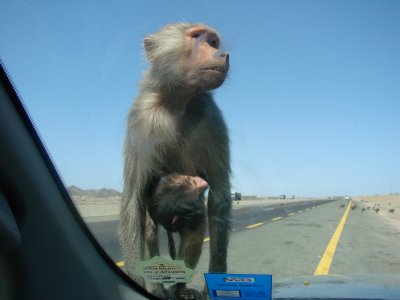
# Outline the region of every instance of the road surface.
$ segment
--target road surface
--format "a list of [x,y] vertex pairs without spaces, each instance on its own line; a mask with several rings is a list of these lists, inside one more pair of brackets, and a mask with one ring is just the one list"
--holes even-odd
[[[356,208],[352,210],[350,201],[340,200],[336,201],[322,200],[319,201],[306,201],[289,203],[284,205],[260,205],[248,207],[240,205],[233,210],[232,229],[229,246],[228,269],[229,273],[257,273],[272,274],[275,283],[288,278],[318,274],[318,267],[322,267],[323,272],[330,274],[352,275],[357,274],[400,274],[400,230],[372,210],[362,211],[362,203]],[[92,219],[88,224],[109,255],[117,262],[122,259],[117,236],[118,220],[112,219],[98,221]],[[198,271],[193,278],[192,287],[202,289],[203,283],[203,272],[207,272],[208,264],[209,242],[205,242],[202,255],[196,270]],[[166,253],[165,246],[162,253]]]
[[[310,210],[314,207],[330,202],[329,200],[315,200],[313,201],[307,201],[293,202],[285,204],[270,204],[248,206],[235,202],[233,206],[232,215],[232,234],[248,229],[248,227],[253,228],[265,223],[271,222],[276,218],[283,218],[300,211],[306,211]],[[121,261],[122,257],[121,250],[118,239],[118,231],[119,221],[118,216],[107,216],[105,217],[95,217],[87,218],[87,223],[90,229],[102,246],[113,260],[117,262]],[[166,235],[161,232],[161,254],[163,255],[168,253]]]

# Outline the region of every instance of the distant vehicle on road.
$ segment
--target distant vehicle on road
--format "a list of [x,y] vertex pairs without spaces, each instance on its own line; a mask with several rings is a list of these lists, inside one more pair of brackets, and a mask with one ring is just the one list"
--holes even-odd
[[280,199],[285,200],[286,199],[286,195],[282,194],[281,196],[280,194]]
[[231,199],[233,200],[237,200],[237,201],[241,200],[242,196],[241,197],[241,193],[235,192],[233,193],[231,193]]
[[345,200],[350,200],[352,198],[349,196],[345,196]]

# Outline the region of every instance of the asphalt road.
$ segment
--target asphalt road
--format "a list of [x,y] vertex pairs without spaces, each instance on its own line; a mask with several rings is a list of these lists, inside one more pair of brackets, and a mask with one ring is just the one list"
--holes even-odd
[[[336,201],[321,200],[300,202],[281,205],[260,205],[247,207],[240,205],[233,210],[232,223],[233,224],[228,253],[228,273],[255,273],[272,274],[275,284],[290,278],[313,275],[329,247],[341,222],[343,226],[334,249],[330,249],[332,259],[328,269],[328,274],[352,275],[399,274],[400,266],[400,230],[372,210],[361,211],[362,203],[355,209],[348,209],[348,213],[343,224],[344,215],[350,202],[344,200]],[[109,219],[87,223],[108,253],[116,262],[121,260],[121,254],[118,242],[118,220]],[[203,273],[207,272],[209,256],[209,243],[205,242],[200,260],[196,268],[197,272],[194,276],[191,286],[201,290],[203,286]]]
[[[317,206],[309,210],[293,207],[297,212],[283,215],[281,219],[276,219],[260,226],[235,233],[230,238],[228,262],[228,273],[249,273],[272,274],[275,285],[290,278],[314,275],[345,213],[349,201],[332,201]],[[344,276],[351,275],[379,275],[388,274],[398,275],[400,271],[400,231],[380,215],[371,210],[362,211],[362,204],[359,202],[359,207],[349,210],[348,216],[338,239],[336,249],[329,249],[333,257],[327,274]],[[196,269],[198,271],[193,278],[193,287],[200,288],[204,285],[202,272],[207,272],[209,255],[208,242],[203,248],[203,253]]]
[[[330,200],[314,200],[312,201],[290,202],[286,204],[261,205],[249,206],[238,204],[235,201],[232,212],[232,234],[249,229],[246,227],[254,228],[261,225],[261,223],[265,224],[271,222],[276,218],[285,218],[294,213],[311,210],[314,207],[331,202]],[[109,216],[105,217],[88,218],[87,223],[90,229],[110,257],[116,262],[121,261],[122,257],[121,250],[118,239],[118,232],[119,220],[117,216]],[[166,234],[161,231],[160,238],[160,251],[162,255],[168,254]]]

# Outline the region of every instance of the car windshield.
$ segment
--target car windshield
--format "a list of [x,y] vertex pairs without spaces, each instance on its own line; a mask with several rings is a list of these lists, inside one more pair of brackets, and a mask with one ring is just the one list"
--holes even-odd
[[[184,290],[198,296],[211,285],[204,273],[251,274],[247,282],[266,274],[272,276],[272,294],[278,297],[330,298],[400,299],[400,156],[400,1],[261,1],[252,3],[225,1],[173,1],[111,2],[85,1],[5,1],[0,4],[0,57],[81,216],[110,257],[134,280],[161,297]],[[244,296],[245,290],[225,288],[210,290],[212,299]],[[148,270],[171,263],[171,267],[156,279],[148,277]],[[182,269],[186,275],[179,279],[175,274]],[[225,283],[241,277],[224,277]]]

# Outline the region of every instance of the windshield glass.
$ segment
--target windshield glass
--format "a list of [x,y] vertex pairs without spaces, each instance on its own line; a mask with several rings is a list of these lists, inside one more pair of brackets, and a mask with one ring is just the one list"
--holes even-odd
[[[119,2],[66,1],[62,2],[8,1],[0,4],[0,57],[81,215],[111,258],[132,278],[159,296],[186,291],[197,295],[205,290],[204,272],[226,272],[236,274],[271,274],[276,295],[286,298],[291,289],[310,287],[303,297],[318,297],[320,291],[338,292],[324,286],[357,283],[360,299],[373,296],[367,287],[399,286],[400,264],[400,156],[400,1],[270,1],[251,3],[225,1],[167,2],[161,1]],[[170,262],[174,271],[180,268],[175,261],[183,261],[186,277],[180,281],[169,272],[153,281],[145,275],[146,264],[153,266]],[[378,297],[390,299],[389,288]],[[165,260],[160,263],[150,259],[159,256]]]

